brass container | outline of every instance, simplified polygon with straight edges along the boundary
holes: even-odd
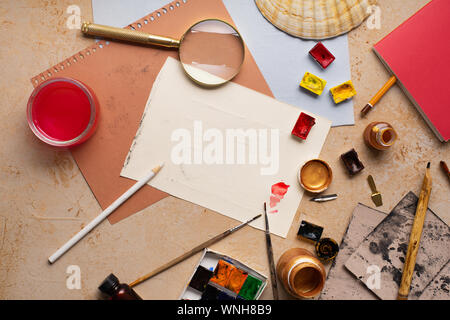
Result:
[[[286,291],[293,296],[297,298],[312,298],[318,295],[322,290],[324,286],[326,277],[326,272],[323,264],[308,251],[308,250],[300,248],[292,248],[283,253],[277,264],[277,276],[281,281]]]
[[[332,170],[328,163],[323,160],[319,159],[313,159],[306,162],[300,169],[298,173],[298,178],[299,182],[304,189],[312,193],[320,193],[324,191],[328,188],[331,183],[333,175]]]

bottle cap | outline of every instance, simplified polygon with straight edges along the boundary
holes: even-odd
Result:
[[[98,288],[100,291],[111,296],[112,295],[114,294],[114,289],[118,284],[119,286],[119,280],[115,275],[111,273],[100,285]]]
[[[330,238],[322,238],[315,244],[316,253],[319,259],[325,262],[333,260],[337,255],[339,251],[339,246],[336,241]]]

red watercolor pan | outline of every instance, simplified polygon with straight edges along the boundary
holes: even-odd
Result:
[[[68,78],[53,78],[42,83],[35,88],[28,101],[27,112],[28,124],[35,135],[44,142],[50,145],[58,147],[71,147],[79,144],[85,141],[94,133],[96,127],[99,112],[98,107],[98,102],[92,91],[84,84],[76,80]]]
[[[334,55],[320,42],[318,42],[309,52],[310,55],[321,65],[323,69],[326,69],[335,59]]]

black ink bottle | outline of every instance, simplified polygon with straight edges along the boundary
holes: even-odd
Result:
[[[120,283],[118,278],[114,274],[110,274],[101,284],[98,288],[100,291],[106,294],[110,297],[110,300],[143,300],[129,285],[124,283]]]

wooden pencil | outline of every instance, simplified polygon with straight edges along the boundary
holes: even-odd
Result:
[[[264,203],[265,225],[266,243],[269,262],[271,280],[272,284],[272,288],[274,300],[278,300],[279,299],[278,295],[277,282],[274,260],[273,255],[273,250],[272,246],[270,233],[268,219],[266,207],[266,203]]]
[[[397,80],[395,76],[391,76],[389,79],[375,95],[366,105],[361,111],[361,115],[364,116],[371,110],[373,109],[375,105],[391,87],[395,84]]]
[[[432,180],[430,174],[430,162],[428,162],[427,167],[420,194],[413,224],[408,247],[401,281],[397,299],[400,300],[407,300],[410,290],[411,282],[415,267],[417,254],[419,249],[422,232],[427,210],[432,187]]]
[[[61,247],[53,254],[48,258],[48,262],[51,264],[57,260],[99,224],[126,201],[135,193],[146,184],[160,171],[164,164],[162,164],[150,170],[151,171],[138,181],[123,194],[110,205],[87,225],[76,234]]]
[[[137,279],[128,285],[131,287],[133,287],[168,269],[186,259],[190,257],[211,245],[216,242],[224,238],[245,226],[255,220],[262,216],[260,214],[241,224],[229,229],[222,233],[204,242],[187,252],[165,264],[149,273]]]

